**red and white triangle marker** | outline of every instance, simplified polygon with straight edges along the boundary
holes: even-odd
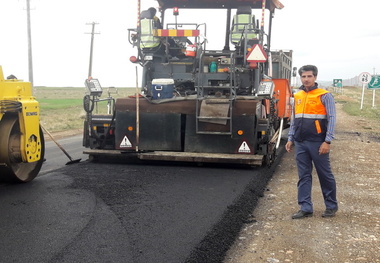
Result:
[[[250,62],[266,62],[267,60],[267,55],[265,51],[263,49],[261,45],[257,44],[255,44],[250,52],[247,56],[247,61]]]
[[[131,142],[130,141],[127,136],[125,136],[120,144],[120,148],[131,148],[132,146]]]
[[[246,141],[243,141],[243,142],[239,148],[238,151],[240,153],[251,153],[251,150]]]

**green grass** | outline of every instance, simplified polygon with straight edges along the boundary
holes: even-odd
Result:
[[[41,109],[45,111],[50,110],[54,110],[67,109],[75,107],[82,105],[83,101],[82,99],[38,99]]]
[[[343,103],[343,110],[350,115],[355,116],[372,119],[372,120],[380,122],[380,90],[375,91],[375,101],[374,103],[375,107],[373,107],[373,90],[364,89],[364,96],[362,109],[361,110],[362,91],[362,87],[343,87],[343,93],[334,93],[335,99],[337,103]]]
[[[380,118],[380,111],[376,108],[368,107],[364,108],[364,106],[362,110],[360,110],[360,107],[358,111],[358,103],[348,102],[343,105],[343,110],[349,114],[349,115],[356,116],[367,117],[365,118],[375,119],[375,120]]]
[[[66,88],[44,87],[35,87],[33,93],[40,105],[41,124],[48,130],[51,132],[57,132],[76,129],[79,130],[83,129],[83,124],[86,114],[83,108],[83,98],[87,91],[83,88],[78,88],[72,87]],[[131,95],[135,93],[135,89],[127,88],[118,88],[118,94],[112,94],[112,96],[116,98]],[[98,113],[107,113],[107,102],[99,102],[98,107]],[[101,98],[105,98],[108,97],[107,90],[105,88]]]

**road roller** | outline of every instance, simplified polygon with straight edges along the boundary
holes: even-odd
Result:
[[[44,158],[44,139],[42,130],[40,124],[40,109],[38,101],[33,96],[32,83],[19,80],[13,75],[4,78],[2,67],[0,65],[0,182],[28,182],[34,179],[38,174],[42,166]]]

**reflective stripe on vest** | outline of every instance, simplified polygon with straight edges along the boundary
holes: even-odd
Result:
[[[316,119],[326,119],[327,117],[327,115],[316,114],[312,114],[298,113],[300,114],[296,114],[295,117],[296,118],[301,118]]]
[[[140,39],[140,48],[152,48],[157,47],[160,43],[160,38],[156,37],[153,35],[154,31],[154,25],[153,27],[154,21],[153,19],[142,19],[140,23],[141,28]]]

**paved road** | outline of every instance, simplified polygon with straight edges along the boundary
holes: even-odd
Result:
[[[45,156],[46,160],[43,165],[39,175],[43,175],[51,171],[55,170],[64,166],[70,160],[64,153],[53,141],[50,140],[45,142]],[[84,149],[82,145],[82,135],[74,136],[58,140],[58,142],[66,151],[73,160],[81,159],[81,161],[87,160],[88,156],[83,154]]]
[[[31,183],[18,185],[0,185],[0,262],[134,262],[138,263],[161,262],[221,262],[225,252],[235,239],[241,226],[249,216],[274,169],[244,169],[236,167],[202,167],[173,164],[169,165],[151,164],[147,165],[111,163],[91,163],[86,161],[72,165],[63,165],[57,170],[46,170]],[[47,159],[54,159],[53,154],[48,154]],[[68,150],[75,153],[71,146]]]

